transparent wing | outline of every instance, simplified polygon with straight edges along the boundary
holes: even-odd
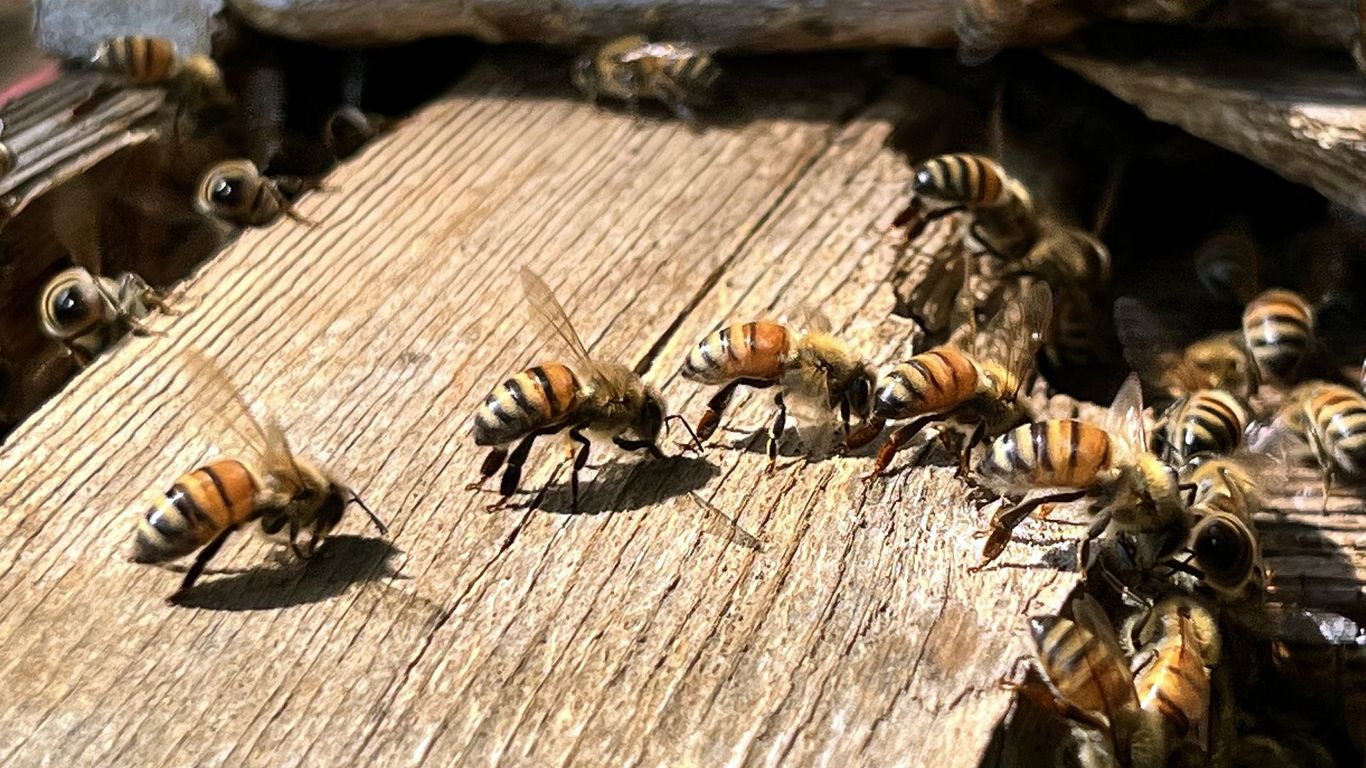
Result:
[[[1089,631],[1103,643],[1111,648],[1122,660],[1124,656],[1115,629],[1098,601],[1092,596],[1088,594],[1077,598],[1072,601],[1073,620],[1080,626]]]
[[[833,327],[831,320],[820,308],[808,303],[801,303],[794,308],[790,314],[790,324],[806,333],[812,332],[826,334],[830,333]]]
[[[1116,300],[1114,307],[1115,324],[1121,343],[1125,359],[1129,366],[1151,385],[1173,385],[1187,392],[1202,388],[1198,378],[1182,360],[1179,341],[1153,311],[1133,298],[1122,297]]]
[[[571,323],[565,311],[544,281],[529,269],[524,267],[519,271],[526,301],[531,312],[531,317],[542,335],[558,338],[576,362],[592,370],[597,368]]]
[[[913,249],[904,264],[897,270],[895,291],[897,303],[893,313],[914,320],[928,334],[938,334],[953,322],[953,314],[963,287],[965,270],[972,265],[965,263],[970,258],[967,250],[960,242],[939,251],[917,248]]]
[[[181,353],[184,360],[183,369],[187,378],[202,390],[194,396],[200,412],[208,416],[227,432],[238,438],[281,483],[295,483],[296,490],[304,485],[289,443],[274,417],[267,417],[264,423],[256,418],[236,387],[218,365],[198,350],[190,349]]]
[[[974,356],[980,360],[997,361],[1013,379],[1018,390],[1032,371],[1035,358],[1051,322],[1053,308],[1051,291],[1045,282],[1032,281],[1024,286],[1016,299],[1007,303],[989,323],[973,349]]]
[[[1132,372],[1120,388],[1106,414],[1104,427],[1111,436],[1120,438],[1133,451],[1146,451],[1147,442],[1143,416],[1143,404],[1140,378]]]

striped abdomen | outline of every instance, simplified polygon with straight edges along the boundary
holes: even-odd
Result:
[[[943,202],[964,205],[969,207],[992,206],[1003,202],[1006,196],[1006,179],[1004,170],[993,160],[984,156],[972,154],[949,154],[933,157],[914,168],[913,190],[917,195]]]
[[[174,44],[168,39],[161,37],[131,35],[107,38],[96,50],[93,63],[106,70],[126,77],[135,83],[149,85],[165,83],[175,74],[176,54]]]
[[[975,395],[979,381],[978,369],[970,359],[960,351],[951,347],[938,347],[917,355],[891,369],[880,381],[875,394],[874,413],[888,419],[905,418],[921,414],[945,411],[959,406]]]
[[[691,54],[663,60],[663,71],[685,96],[689,96],[695,99],[704,97],[713,86],[719,77],[720,71],[709,54],[695,52]]]
[[[477,445],[486,446],[503,445],[526,435],[533,431],[558,424],[573,414],[581,399],[580,384],[572,371],[561,363],[536,366],[517,374],[498,385],[483,401],[474,418],[474,437]]]
[[[255,514],[255,502],[258,484],[251,472],[236,459],[220,458],[181,476],[166,494],[148,512],[138,525],[133,558],[137,563],[156,563],[169,561],[190,554],[206,544],[225,529],[249,521]]]
[[[1366,396],[1346,386],[1331,384],[1326,384],[1317,388],[1310,397],[1308,409],[1313,421],[1311,428],[1315,430],[1328,452],[1341,469],[1352,475],[1366,474]]]
[[[1183,461],[1198,453],[1229,453],[1240,445],[1250,418],[1248,410],[1237,397],[1223,390],[1201,390],[1192,394],[1168,422],[1166,439],[1178,460]]]
[[[1129,715],[1137,709],[1137,698],[1127,663],[1118,647],[1105,641],[1090,630],[1067,618],[1050,617],[1031,619],[1031,630],[1045,674],[1065,700],[1087,713],[1104,716],[1112,726],[1127,722]]]
[[[705,384],[722,384],[738,379],[750,379],[776,382],[781,376],[793,345],[792,333],[785,325],[769,322],[751,322],[732,325],[708,335],[691,352],[682,371],[685,378]]]
[[[1179,624],[1179,632],[1158,640],[1153,649],[1154,654],[1138,672],[1134,680],[1141,710],[1156,713],[1175,735],[1184,736],[1204,722],[1208,711],[1210,692],[1209,675],[1189,628],[1189,620],[1175,619]]]
[[[1013,487],[1028,486],[1040,488],[1089,488],[1095,484],[1100,473],[1111,468],[1114,455],[1109,434],[1101,428],[1087,422],[1067,419],[1053,419],[1019,426],[993,440],[979,471],[988,484]]]
[[[1313,321],[1310,307],[1298,294],[1286,290],[1274,289],[1265,292],[1252,300],[1244,310],[1242,321],[1244,340],[1259,369],[1272,378],[1283,378],[1297,368],[1308,353],[1313,341]]]

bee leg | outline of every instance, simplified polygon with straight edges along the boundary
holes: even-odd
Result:
[[[647,440],[632,440],[619,436],[614,436],[613,441],[621,450],[631,451],[646,450],[651,454],[652,458],[659,459],[666,459],[669,457],[661,451],[655,443]],[[692,444],[684,444],[690,446]]]
[[[885,420],[882,416],[873,415],[854,432],[846,435],[844,447],[849,450],[854,450],[861,448],[869,443],[880,434],[885,425]]]
[[[194,585],[202,574],[209,561],[218,553],[229,536],[236,530],[238,526],[232,525],[220,532],[208,545],[201,549],[186,574],[178,590],[166,600],[173,604],[179,602]]]
[[[958,466],[956,477],[961,479],[968,476],[970,456],[975,447],[982,442],[985,432],[985,426],[984,422],[978,422],[970,433],[966,441],[960,448]]]
[[[778,451],[778,443],[785,429],[786,421],[786,406],[781,391],[773,398],[778,410],[768,437],[767,448],[768,463],[765,473],[771,473],[775,470]]]
[[[708,402],[707,409],[697,423],[696,430],[696,438],[704,441],[710,438],[718,427],[721,416],[728,405],[737,387],[744,383],[743,380],[735,380],[725,385],[712,396]]]
[[[509,497],[516,493],[521,477],[522,470],[535,439],[545,432],[534,432],[521,440],[506,460],[506,467],[500,483],[499,492],[503,497]]]
[[[896,454],[920,432],[925,426],[938,418],[938,414],[928,414],[919,417],[893,431],[879,450],[872,473],[869,475],[869,479],[882,474],[890,464]]]
[[[998,512],[991,521],[987,541],[984,547],[982,562],[969,568],[970,573],[979,572],[1002,553],[1009,542],[1012,530],[1030,516],[1037,507],[1049,503],[1063,503],[1077,500],[1087,495],[1087,490],[1061,492],[1042,496],[1021,502]]]
[[[682,415],[676,414],[664,417],[666,425],[669,421],[677,420],[689,434],[691,441],[681,444],[686,450],[695,450],[699,455],[705,452],[705,448],[690,424],[686,420]],[[650,443],[653,458],[666,458],[663,453],[654,443]]]
[[[1318,430],[1314,426],[1311,414],[1310,427],[1305,431],[1312,452],[1320,468],[1323,477],[1322,490],[1322,512],[1326,513],[1329,496],[1333,485],[1334,473],[1332,460]]]
[[[1186,502],[1187,507],[1195,503],[1196,494],[1199,486],[1195,483],[1179,483],[1177,487],[1179,493],[1184,493],[1188,494],[1188,498]]]
[[[579,474],[588,462],[591,445],[591,441],[581,433],[581,427],[569,431],[570,438],[581,445],[575,457],[571,471],[571,511],[577,512],[579,492]]]
[[[482,488],[484,483],[502,467],[508,456],[508,450],[502,446],[493,448],[485,458],[480,469],[481,477],[479,481],[470,483],[465,486],[465,490],[478,490]]]

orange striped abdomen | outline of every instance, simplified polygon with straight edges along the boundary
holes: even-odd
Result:
[[[921,414],[947,411],[964,403],[976,394],[979,382],[978,369],[968,357],[953,347],[939,347],[914,356],[887,373],[879,383],[875,395],[874,412],[887,419],[906,418]]]
[[[1004,173],[996,162],[984,156],[971,154],[949,154],[931,158],[916,167],[913,185],[913,189],[916,194],[943,202],[965,205],[972,207],[996,205],[1002,201],[1005,188]]]
[[[1166,638],[1159,643],[1154,657],[1138,673],[1134,680],[1141,710],[1158,713],[1177,735],[1185,735],[1204,722],[1208,711],[1210,688],[1209,676],[1202,659],[1190,637],[1183,620],[1180,636]]]
[[[1349,475],[1366,475],[1366,396],[1350,388],[1340,385],[1324,385],[1315,392],[1309,406],[1314,422],[1312,428],[1316,430],[1331,457]]]
[[[1245,342],[1259,368],[1273,377],[1283,377],[1295,370],[1308,353],[1313,339],[1313,324],[1311,310],[1303,298],[1291,291],[1272,289],[1251,300],[1243,312],[1242,325]]]
[[[985,481],[994,486],[1017,488],[1024,487],[1051,488],[1089,488],[1096,484],[1099,474],[1111,468],[1114,455],[1110,435],[1100,427],[1083,421],[1067,419],[1052,419],[1020,426],[997,438],[990,446],[979,471]]]
[[[1106,643],[1097,635],[1069,619],[1056,617],[1031,620],[1031,629],[1038,651],[1041,664],[1048,678],[1066,701],[1089,713],[1104,715],[1113,725],[1137,709],[1136,695],[1126,662],[1118,648]]]
[[[572,415],[581,399],[581,387],[574,374],[567,366],[552,363],[536,366],[517,374],[501,383],[484,399],[474,418],[474,437],[477,445],[486,446],[504,445],[537,430],[561,423]]]
[[[220,458],[181,476],[139,523],[133,557],[137,563],[154,563],[170,561],[193,552],[206,544],[225,529],[248,521],[255,516],[255,502],[258,486],[255,478],[242,463],[234,459]]]
[[[732,325],[708,335],[691,352],[682,371],[685,378],[705,384],[723,384],[738,379],[750,379],[776,382],[781,376],[792,345],[791,333],[785,325],[769,322],[751,322]]]
[[[1241,444],[1250,416],[1248,411],[1238,398],[1228,392],[1220,390],[1200,390],[1191,396],[1169,422],[1167,440],[1181,462],[1199,453],[1229,453]]]
[[[122,75],[139,84],[154,85],[166,82],[173,75],[176,56],[174,44],[166,38],[150,36],[134,35],[109,38],[99,48],[96,55],[96,63],[108,70]]]

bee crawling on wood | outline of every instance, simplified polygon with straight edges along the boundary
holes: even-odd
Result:
[[[1009,542],[1011,531],[1044,504],[1068,502],[1090,497],[1094,521],[1083,545],[1082,556],[1085,561],[1088,543],[1109,528],[1150,539],[1151,552],[1145,552],[1137,566],[1145,570],[1183,545],[1191,524],[1175,473],[1146,447],[1141,390],[1137,376],[1131,375],[1118,392],[1102,426],[1075,419],[1050,419],[1017,427],[994,440],[977,471],[983,484],[1003,495],[1047,489],[1042,495],[1030,496],[998,513],[992,518],[981,563],[971,570],[978,571],[999,556]]]
[[[987,251],[1001,259],[1018,258],[1038,237],[1038,219],[1029,193],[1022,183],[1010,176],[999,163],[987,156],[975,154],[946,154],[930,158],[913,167],[912,200],[893,220],[892,228],[905,228],[906,243],[910,243],[920,236],[928,224],[953,213],[967,212],[972,218],[967,230]]]
[[[697,424],[697,437],[704,441],[714,433],[737,387],[744,386],[759,389],[778,387],[774,399],[777,412],[766,443],[770,472],[776,463],[778,442],[785,429],[789,398],[822,429],[836,407],[840,412],[846,437],[852,415],[866,421],[871,413],[874,375],[870,364],[832,334],[829,320],[817,312],[807,311],[802,331],[781,323],[763,321],[732,324],[707,336],[690,352],[682,372],[684,378],[707,385],[720,385]]]
[[[690,124],[698,123],[693,108],[708,106],[721,71],[709,53],[685,42],[651,42],[642,35],[618,38],[577,59],[573,65],[572,81],[593,102],[600,96],[626,101],[634,112],[640,99],[660,101],[681,119]]]
[[[287,193],[286,186],[294,187],[299,191],[310,186],[297,179],[274,179],[264,176],[250,159],[234,159],[217,163],[205,173],[197,188],[194,205],[201,214],[240,226],[266,226],[278,220],[282,215],[309,226],[314,224],[296,212]]]
[[[140,323],[154,308],[168,314],[176,314],[160,295],[136,274],[125,273],[116,278],[93,275],[83,267],[73,267],[62,271],[47,282],[40,296],[38,307],[40,327],[45,335],[63,344],[78,363],[85,365],[125,333],[131,331],[138,334],[151,333]]]
[[[960,471],[965,471],[972,448],[985,437],[993,437],[1028,419],[1017,394],[1032,371],[1034,359],[1052,314],[1051,293],[1044,283],[1033,283],[1012,303],[1001,310],[987,326],[979,339],[969,322],[970,351],[949,343],[915,355],[880,378],[874,396],[873,413],[866,424],[846,440],[846,447],[857,448],[873,440],[888,420],[913,419],[893,432],[881,448],[871,477],[883,473],[893,458],[924,426],[935,421],[946,421],[971,430],[960,454]]]
[[[173,603],[186,595],[231,534],[243,526],[255,523],[268,537],[282,537],[298,558],[308,560],[342,519],[345,508],[353,502],[362,508],[382,535],[388,535],[386,526],[349,487],[311,460],[295,455],[275,419],[257,421],[233,384],[215,364],[198,353],[186,353],[186,371],[204,390],[196,396],[203,409],[245,445],[243,454],[220,457],[181,476],[147,512],[138,525],[131,561],[144,564],[165,563],[199,551],[177,592],[169,598]]]
[[[1366,479],[1366,394],[1352,387],[1323,381],[1310,381],[1293,389],[1270,426],[1257,442],[1259,447],[1272,447],[1276,438],[1291,435],[1306,440],[1323,474],[1323,491],[1325,500],[1339,478],[1358,480]]]
[[[625,451],[646,451],[656,459],[667,458],[658,446],[661,431],[668,421],[677,420],[691,431],[682,416],[669,415],[662,395],[624,365],[596,360],[590,356],[564,310],[543,280],[524,267],[520,274],[526,301],[543,337],[557,338],[572,356],[568,363],[551,362],[534,366],[501,382],[482,402],[473,419],[475,444],[492,448],[481,468],[481,480],[469,487],[475,488],[504,468],[499,493],[506,498],[516,492],[524,464],[536,438],[563,432],[577,445],[571,473],[571,506],[577,508],[579,493],[579,473],[587,464],[591,443],[590,435],[609,440]]]

